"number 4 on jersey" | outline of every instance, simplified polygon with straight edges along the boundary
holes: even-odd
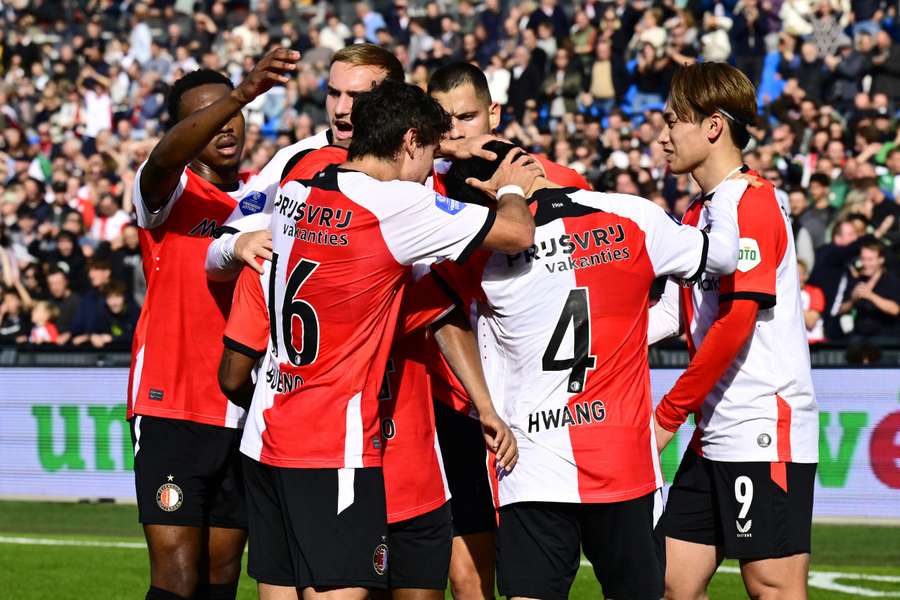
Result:
[[[544,371],[556,371],[571,370],[567,387],[568,393],[579,393],[584,389],[587,371],[596,367],[596,357],[590,354],[591,337],[590,332],[590,315],[588,290],[584,288],[577,288],[570,291],[542,359],[542,367]],[[574,349],[572,358],[558,360],[557,356],[564,337],[569,328],[570,321],[573,325]]]
[[[288,278],[281,312],[282,316],[282,333],[287,357],[292,364],[300,366],[312,363],[317,358],[319,347],[319,325],[316,311],[310,303],[294,298],[300,288],[321,263],[301,259],[294,267]],[[277,356],[279,344],[277,334],[275,299],[275,285],[279,254],[273,253],[271,264],[271,275],[269,279],[269,295],[270,333],[275,356]],[[301,348],[296,349],[293,339],[293,318],[299,318],[302,325]]]

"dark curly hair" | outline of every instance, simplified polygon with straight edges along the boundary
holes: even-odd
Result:
[[[199,69],[181,77],[174,83],[169,93],[167,101],[167,109],[169,116],[169,126],[174,125],[180,120],[179,111],[182,96],[188,91],[199,86],[211,84],[219,84],[227,86],[230,90],[235,88],[230,79],[221,73],[210,69]]]

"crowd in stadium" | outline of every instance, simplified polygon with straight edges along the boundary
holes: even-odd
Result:
[[[221,70],[238,82],[267,48],[280,43],[303,52],[302,68],[286,86],[275,88],[248,106],[244,168],[259,171],[279,148],[326,128],[325,85],[331,55],[346,44],[367,41],[391,49],[406,67],[408,81],[425,87],[431,70],[456,59],[476,62],[487,75],[493,100],[504,106],[499,134],[581,173],[598,190],[640,194],[680,217],[699,190],[689,176],[667,175],[657,137],[671,77],[677,65],[699,60],[733,62],[756,83],[762,112],[751,126],[745,162],[776,185],[792,217],[801,274],[810,342],[865,339],[877,344],[897,343],[900,296],[896,250],[900,235],[900,129],[900,17],[897,3],[874,0],[659,0],[560,2],[553,0],[507,2],[499,0],[343,2],[276,0],[126,3],[112,0],[24,1],[5,3],[0,14],[0,253],[1,272],[0,343],[73,345],[128,350],[146,288],[130,198],[134,175],[166,127],[165,99],[169,84],[200,66]]]

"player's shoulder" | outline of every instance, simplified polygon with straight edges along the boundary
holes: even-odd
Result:
[[[592,188],[584,177],[575,170],[552,161],[543,154],[536,154],[534,155],[543,167],[549,180],[558,185],[565,187],[572,187],[584,190],[591,190]]]

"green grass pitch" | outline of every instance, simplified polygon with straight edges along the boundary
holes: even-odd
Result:
[[[148,581],[148,563],[140,528],[136,521],[136,507],[127,505],[0,502],[0,599],[24,600],[100,598],[109,600],[143,598]],[[853,598],[900,598],[900,527],[835,525],[814,525],[810,598],[818,600],[847,600]],[[709,594],[712,600],[746,598],[735,564],[728,561],[714,579]],[[582,567],[569,596],[574,599],[601,598],[600,590],[589,567]],[[243,574],[239,594],[241,600],[256,598],[254,582]]]

